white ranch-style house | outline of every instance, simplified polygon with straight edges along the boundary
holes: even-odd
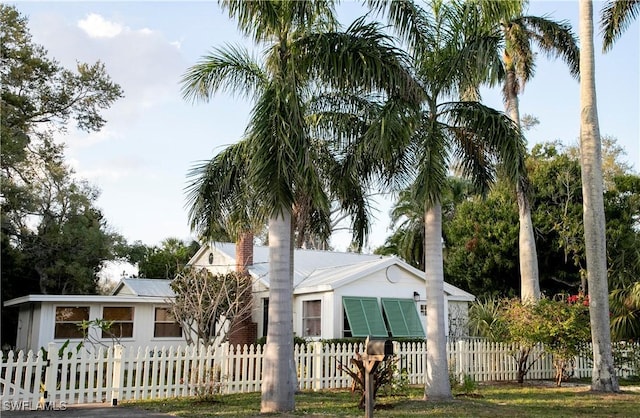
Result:
[[[424,337],[426,333],[426,314],[425,273],[411,266],[397,257],[353,253],[300,249],[294,249],[293,323],[295,335],[308,339],[332,339],[350,337]],[[221,273],[244,267],[254,279],[252,320],[257,324],[257,336],[266,336],[268,319],[269,287],[269,247],[226,243],[212,243],[201,247],[189,262],[191,266],[206,268],[214,273]],[[446,325],[448,335],[453,336],[467,335],[466,324],[468,304],[475,299],[473,295],[445,282],[445,310],[450,315]]]
[[[295,249],[294,256],[293,326],[295,335],[311,340],[374,336],[395,338],[406,337],[424,338],[426,334],[426,302],[424,272],[414,268],[397,257],[300,249]],[[62,344],[69,340],[72,345],[82,340],[82,333],[78,326],[83,320],[103,319],[115,321],[112,329],[117,333],[121,344],[132,347],[177,346],[186,344],[181,327],[172,318],[168,310],[168,302],[173,295],[169,280],[124,278],[110,295],[30,295],[6,301],[5,306],[19,308],[16,350],[38,350],[51,342]],[[190,266],[205,268],[216,274],[244,268],[253,278],[253,303],[251,319],[247,325],[251,332],[239,333],[243,337],[237,342],[250,344],[267,333],[269,294],[269,249],[265,246],[254,246],[250,240],[248,244],[218,243],[203,245],[190,261]],[[464,336],[468,305],[475,296],[445,282],[444,288],[446,311],[450,314],[446,324],[448,336]],[[90,328],[92,340],[111,345],[113,340],[97,328]]]

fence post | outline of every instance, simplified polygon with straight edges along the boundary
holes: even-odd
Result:
[[[455,367],[455,374],[456,378],[460,383],[464,383],[464,377],[466,373],[467,366],[466,355],[466,351],[469,349],[466,346],[466,340],[459,339],[454,347],[457,345],[456,350],[457,348],[457,359]]]
[[[313,390],[318,391],[323,389],[323,365],[324,361],[323,354],[323,343],[319,341],[315,341],[313,344],[313,365],[311,369],[313,381]]]
[[[58,364],[59,362],[57,345],[52,342],[48,344],[47,353],[47,361],[45,375],[45,384],[43,397],[46,406],[48,406],[50,402],[55,402],[58,377]]]
[[[117,406],[119,395],[120,397],[120,386],[122,370],[122,361],[123,345],[116,344],[113,348],[113,364],[112,381],[112,385],[111,406]]]

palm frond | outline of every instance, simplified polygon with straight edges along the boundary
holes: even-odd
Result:
[[[258,64],[255,58],[251,56],[246,49],[230,45],[225,48],[218,48],[206,55],[196,64],[188,69],[181,79],[183,98],[194,101],[200,100],[207,101],[218,92],[227,92],[245,97],[254,97],[266,86],[267,76],[264,69]]]
[[[358,19],[344,32],[314,33],[296,40],[290,47],[297,58],[295,62],[296,70],[307,78],[315,80],[330,89],[344,91],[356,88],[360,91],[373,92],[385,92],[389,95],[402,95],[407,99],[419,103],[422,91],[409,70],[406,53],[394,46],[390,38],[377,23],[365,23],[363,19]]]
[[[553,58],[561,58],[569,67],[571,75],[577,78],[579,75],[579,50],[577,37],[574,33],[570,24],[568,21],[554,21],[546,17],[524,16],[514,21],[521,22],[526,29],[529,36],[548,57]]]
[[[616,40],[621,36],[631,23],[631,22],[637,18],[640,13],[640,0],[610,0],[605,5],[601,12],[600,26],[603,37],[603,51],[606,52],[610,50]]]
[[[286,33],[292,33],[298,31],[303,31],[322,23],[327,30],[336,26],[336,21],[333,1],[292,0],[266,1],[220,0],[221,7],[227,10],[230,18],[235,19],[238,23],[238,29],[244,34],[252,38],[256,43],[271,42]]]
[[[410,53],[415,56],[420,56],[424,54],[426,45],[432,43],[433,16],[410,0],[386,1],[376,0],[367,0],[368,8],[379,15],[386,15],[387,20],[397,35],[407,46]]]
[[[526,151],[524,139],[520,131],[513,121],[504,114],[477,102],[453,102],[445,103],[440,106],[442,116],[448,121],[448,127],[456,141],[456,156],[460,162],[464,173],[474,179],[474,184],[479,192],[484,192],[493,180],[495,173],[495,164],[500,163],[509,179],[516,181],[526,174],[524,162]]]
[[[228,147],[210,160],[194,165],[187,175],[189,181],[185,189],[187,197],[186,205],[189,209],[188,216],[191,229],[198,232],[199,237],[209,240],[214,240],[220,236],[234,238],[241,232],[249,230],[254,231],[259,230],[266,222],[266,215],[262,212],[260,203],[253,195],[247,179],[249,158],[247,141],[241,141]]]

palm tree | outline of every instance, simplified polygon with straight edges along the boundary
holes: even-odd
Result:
[[[610,295],[610,304],[612,316],[611,323],[611,328],[612,336],[616,341],[633,340],[637,340],[640,336],[640,282],[626,283],[621,287],[613,290]]]
[[[496,14],[491,11],[487,12],[482,1],[477,2],[484,18],[503,42],[501,46],[503,59],[503,92],[506,112],[516,124],[521,127],[518,96],[526,84],[534,75],[535,64],[534,43],[547,57],[561,58],[568,64],[571,74],[577,77],[578,73],[579,51],[576,38],[567,22],[556,22],[545,17],[527,16],[523,14],[526,1],[520,0],[515,2],[517,9],[505,10],[499,20],[495,20]],[[526,177],[521,177],[516,183],[516,192],[519,211],[519,261],[521,281],[521,298],[523,300],[540,300],[540,291],[537,253]]]
[[[640,13],[640,0],[610,0],[602,10],[600,24],[603,34],[603,51],[606,52],[610,50],[615,42],[622,34],[631,23]]]
[[[407,42],[414,57],[414,67],[426,94],[418,114],[417,126],[409,147],[415,157],[415,170],[411,190],[413,200],[420,203],[424,215],[425,235],[424,245],[427,304],[427,372],[424,398],[431,400],[451,399],[446,349],[442,228],[442,199],[445,191],[450,167],[455,163],[457,171],[471,179],[476,190],[484,193],[495,177],[496,163],[501,161],[509,178],[516,179],[524,168],[524,144],[518,128],[508,117],[475,101],[444,101],[456,97],[473,95],[481,69],[495,68],[500,59],[495,56],[495,39],[477,36],[475,21],[469,21],[467,12],[455,3],[432,2],[432,14],[410,2],[375,3],[376,8],[385,12]]]
[[[397,227],[392,235],[386,240],[385,245],[377,249],[374,253],[384,255],[397,255],[413,266],[424,271],[425,267],[424,240],[425,227],[424,222],[424,209],[421,203],[413,199],[410,189],[400,191],[397,200],[391,212],[391,227]],[[453,217],[456,206],[474,194],[469,181],[459,177],[449,177],[442,198],[443,219],[447,220]]]
[[[580,157],[583,197],[583,213],[585,241],[585,249],[590,302],[590,317],[593,351],[593,365],[591,389],[595,391],[618,392],[619,388],[612,357],[607,276],[604,203],[603,192],[603,178],[601,164],[601,142],[598,119],[595,80],[595,66],[593,32],[593,6],[591,0],[579,0],[579,34],[581,46],[580,57],[580,102],[581,106],[580,135]]]
[[[216,241],[239,240],[243,234],[249,232],[256,234],[262,231],[267,222],[268,215],[253,192],[248,181],[249,145],[248,141],[241,141],[227,147],[212,159],[195,165],[188,174],[189,182],[186,188],[188,213],[191,230],[198,232],[198,236],[205,241]]]
[[[327,208],[330,202],[313,153],[314,145],[304,106],[321,88],[334,91],[384,92],[388,96],[412,97],[418,93],[405,66],[401,52],[393,46],[377,25],[357,21],[344,32],[336,32],[332,1],[273,1],[251,2],[226,0],[221,3],[231,18],[237,19],[239,30],[264,46],[264,57],[259,63],[243,50],[233,47],[215,50],[187,72],[183,81],[185,97],[205,100],[217,92],[226,90],[252,97],[254,103],[245,137],[251,158],[247,164],[247,179],[254,196],[267,211],[269,228],[270,268],[269,273],[270,285],[269,324],[263,367],[261,412],[279,412],[293,410],[296,381],[293,360],[292,268],[293,264],[292,237],[292,211],[298,195],[308,197],[313,207]]]

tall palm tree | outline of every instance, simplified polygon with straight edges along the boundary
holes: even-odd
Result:
[[[385,3],[373,2],[373,6],[386,13],[407,42],[414,57],[414,68],[424,88],[425,96],[418,113],[417,127],[409,146],[416,162],[411,191],[413,199],[420,203],[424,214],[425,236],[424,246],[427,305],[427,367],[425,398],[431,400],[452,398],[448,374],[445,327],[443,254],[442,243],[442,202],[450,167],[455,163],[457,171],[470,179],[478,191],[485,192],[495,177],[496,163],[500,160],[510,178],[518,178],[524,168],[524,144],[518,128],[507,116],[476,101],[460,101],[454,98],[472,95],[481,69],[498,67],[499,59],[495,54],[495,39],[477,36],[475,21],[469,21],[467,12],[456,3],[430,2],[430,13],[409,1]]]
[[[622,34],[633,20],[637,18],[640,13],[640,0],[612,0],[607,2],[602,10],[600,24],[603,34],[603,51],[606,52],[610,50],[615,42]]]
[[[227,147],[210,160],[202,162],[194,166],[188,174],[189,182],[186,188],[190,227],[204,241],[223,241],[230,240],[237,241],[246,232],[257,234],[263,229],[267,222],[268,214],[256,197],[248,181],[249,158],[249,141],[241,141]]]
[[[293,325],[292,296],[293,290],[292,211],[297,196],[304,195],[318,208],[328,208],[329,200],[313,152],[313,141],[305,114],[305,103],[321,88],[336,91],[357,90],[409,97],[418,94],[412,78],[405,67],[401,52],[393,46],[377,25],[357,21],[344,32],[336,31],[332,1],[272,1],[250,2],[226,0],[221,3],[231,18],[237,19],[240,31],[265,47],[262,59],[259,63],[243,50],[233,47],[215,50],[187,72],[183,82],[185,97],[205,100],[219,91],[231,91],[253,98],[254,104],[245,136],[251,157],[248,163],[247,178],[255,197],[268,211],[270,262],[269,324],[263,367],[261,412],[278,412],[294,410],[295,372],[293,361]]]
[[[591,0],[579,0],[579,36],[581,45],[580,58],[580,104],[581,108],[580,133],[580,157],[583,197],[583,212],[585,243],[585,250],[590,301],[589,307],[593,350],[593,365],[591,389],[597,391],[616,392],[620,390],[616,376],[612,357],[606,256],[605,223],[603,188],[603,178],[601,164],[601,141],[599,129],[595,81],[595,63],[593,33],[593,5]]]
[[[424,271],[425,267],[424,238],[425,234],[424,215],[424,209],[422,203],[414,200],[410,190],[403,190],[399,194],[396,202],[391,212],[391,227],[397,226],[392,236],[387,239],[384,246],[376,249],[376,254],[389,255],[394,254],[399,256],[414,267]],[[455,211],[455,207],[469,197],[474,194],[469,181],[459,177],[449,177],[442,198],[442,215],[445,220],[450,219]]]
[[[501,44],[503,68],[503,93],[506,111],[513,121],[520,127],[519,95],[524,89],[526,83],[533,77],[535,68],[535,54],[533,50],[534,43],[548,57],[561,58],[568,64],[571,74],[577,77],[578,73],[579,51],[576,38],[567,22],[558,22],[542,17],[523,15],[527,1],[519,0],[514,2],[516,9],[506,9],[497,15],[491,10],[487,11],[485,2],[477,1],[480,10],[489,26],[502,40]],[[540,291],[538,264],[534,230],[531,215],[530,198],[528,194],[527,180],[524,176],[516,182],[516,192],[519,211],[519,261],[521,281],[521,300],[540,300]]]

